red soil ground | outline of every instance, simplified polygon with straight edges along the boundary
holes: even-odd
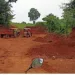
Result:
[[[6,39],[2,38],[2,40],[0,37],[0,43],[1,41],[0,46],[0,73],[24,73],[27,68],[28,68],[31,63],[33,58],[40,57],[44,59],[44,63],[43,63],[42,67],[38,68],[35,68],[28,71],[28,73],[75,73],[75,35],[74,37],[75,33],[75,29],[73,29],[73,31],[69,37],[60,36],[55,34],[49,33],[51,34],[46,33],[43,31],[44,32],[39,31],[40,28],[33,28],[33,30],[35,30],[35,33],[33,33],[33,36],[29,38],[17,37],[19,38],[10,38]],[[37,29],[37,32],[36,30],[34,29]]]

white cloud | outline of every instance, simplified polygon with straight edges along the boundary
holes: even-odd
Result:
[[[23,22],[21,21],[29,22],[28,13],[30,9],[31,8],[35,8],[41,13],[41,17],[38,19],[39,21],[43,19],[42,18],[51,13],[55,14],[56,16],[61,17],[63,11],[62,10],[61,8],[60,10],[60,5],[61,7],[62,3],[66,3],[70,1],[68,0],[17,0],[17,2],[16,3],[12,3],[13,8],[11,9],[15,12],[12,13],[16,14],[15,17],[16,18],[11,21],[16,22]]]

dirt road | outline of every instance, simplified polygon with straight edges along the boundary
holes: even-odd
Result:
[[[2,38],[2,40],[0,37],[0,73],[24,73],[25,71],[29,66],[30,65],[33,58],[40,57],[44,58],[44,62],[42,67],[29,70],[28,73],[75,73],[75,59],[63,59],[59,58],[54,60],[50,58],[43,55],[43,56],[38,55],[36,56],[37,55],[33,56],[30,56],[28,57],[29,52],[28,54],[29,49],[34,48],[32,47],[37,47],[38,45],[42,45],[46,43],[33,41],[38,37],[43,37],[46,35],[44,34],[39,34],[37,35],[33,35],[32,37],[28,38],[24,38],[18,37],[20,38],[12,38],[6,39]]]

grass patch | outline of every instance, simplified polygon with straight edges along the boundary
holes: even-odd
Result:
[[[22,29],[27,26],[35,26],[35,25],[30,23],[26,24],[22,23],[12,23],[12,25],[18,27],[16,28]]]

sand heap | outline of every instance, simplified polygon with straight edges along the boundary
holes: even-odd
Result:
[[[34,26],[30,27],[28,26],[26,27],[31,28],[31,32],[34,34],[41,34],[46,32],[46,28],[42,26],[40,26],[36,25],[38,26]]]
[[[75,58],[75,40],[74,42],[75,36],[75,31],[74,28],[70,36],[70,37],[61,36],[56,34],[52,34],[52,33],[46,35],[44,38],[40,37],[35,39],[34,41],[43,42],[47,42],[42,44],[44,45],[40,45],[31,49],[30,49],[28,53],[30,54],[28,55],[35,56],[39,55],[42,56],[46,56],[50,58],[51,57],[52,58],[54,56],[58,58],[69,58],[70,59]]]

